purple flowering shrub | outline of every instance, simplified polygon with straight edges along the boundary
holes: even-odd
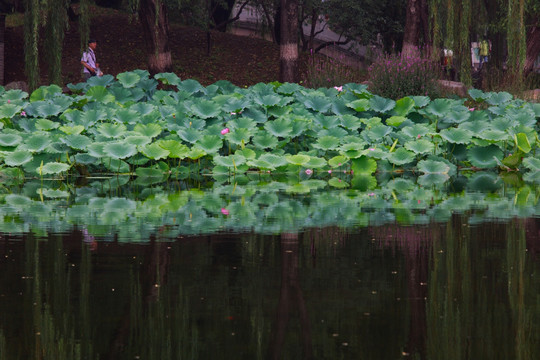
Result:
[[[424,96],[437,97],[439,93],[438,85],[437,81],[440,76],[440,68],[438,64],[430,59],[418,57],[409,57],[403,58],[399,55],[386,55],[377,59],[369,68],[370,83],[369,90],[373,93],[386,98],[397,99],[407,96],[423,95]]]

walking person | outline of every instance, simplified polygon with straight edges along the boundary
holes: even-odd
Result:
[[[83,54],[81,59],[81,63],[83,66],[83,77],[86,82],[90,77],[95,76],[100,76],[103,74],[99,68],[99,63],[96,62],[96,56],[94,52],[97,46],[97,41],[94,39],[90,39],[88,42],[88,48]]]
[[[479,56],[480,54],[480,69],[482,69],[483,65],[488,62],[491,48],[490,44],[484,37],[480,43]]]

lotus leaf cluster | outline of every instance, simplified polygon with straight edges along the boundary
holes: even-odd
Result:
[[[152,77],[145,71],[137,70],[112,76],[93,77],[84,83],[69,84],[69,94],[54,85],[42,87],[29,94],[19,90],[0,90],[0,174],[11,177],[15,173],[25,177],[39,177],[119,173],[150,177],[182,173],[242,174],[248,172],[324,172],[338,170],[368,173],[383,171],[414,171],[423,174],[452,174],[459,169],[494,169],[530,172],[532,178],[540,177],[539,130],[540,105],[519,100],[507,93],[487,93],[473,89],[468,93],[481,107],[469,110],[464,99],[432,99],[422,96],[405,97],[396,101],[373,95],[363,84],[347,84],[338,89],[308,89],[292,83],[260,83],[245,89],[222,80],[206,87],[194,80],[182,80],[172,73],[158,74]]]

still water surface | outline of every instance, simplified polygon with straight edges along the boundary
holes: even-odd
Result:
[[[187,222],[201,221],[202,214],[189,198],[175,208],[174,216],[169,213],[171,204],[178,200],[178,194],[165,195],[171,202],[158,201],[169,209],[158,221],[149,214],[145,215],[151,229],[144,233],[144,220],[135,216],[139,208],[152,209],[157,197],[128,201],[129,214],[98,224],[92,209],[104,213],[97,203],[119,208],[117,197],[83,199],[86,193],[70,202],[48,202],[21,193],[3,197],[0,239],[0,359],[9,359],[465,359],[540,359],[540,218],[533,216],[508,216],[503,220],[478,220],[478,213],[487,214],[491,210],[478,200],[493,202],[494,194],[467,196],[453,200],[432,201],[428,208],[406,213],[405,219],[418,218],[445,201],[458,203],[471,202],[473,210],[455,211],[438,218],[424,217],[414,227],[403,220],[404,206],[395,207],[381,219],[382,203],[374,207],[376,197],[383,198],[381,192],[361,195],[373,210],[370,222],[356,215],[356,226],[328,225],[324,215],[346,222],[345,215],[326,207],[317,218],[315,210],[305,210],[316,195],[294,196],[295,205],[290,207],[296,216],[312,216],[302,227],[285,226],[281,231],[257,231],[255,227],[237,233],[206,219],[212,231],[192,234]],[[223,206],[215,195],[205,198],[205,213],[213,219],[242,222],[242,218],[228,219],[257,194],[244,191],[237,195],[243,202]],[[510,209],[522,192],[498,199],[497,208]],[[73,222],[66,214],[68,210],[87,215],[87,221]],[[343,209],[354,196],[350,192],[331,207]],[[537,200],[522,201],[529,214],[537,207]],[[180,209],[192,209],[184,222],[179,221]],[[244,218],[257,224],[268,218],[256,215]],[[280,211],[287,213],[286,199],[280,198]],[[134,241],[127,238],[126,222],[130,226]],[[415,189],[414,204],[420,204],[421,195]],[[94,206],[81,210],[82,203]],[[122,237],[113,229],[122,228]]]

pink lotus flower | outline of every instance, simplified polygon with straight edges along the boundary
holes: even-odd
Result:
[[[11,102],[8,98],[7,103],[9,104]]]
[[[225,129],[221,130],[221,134],[224,135],[230,132],[231,131],[227,128],[223,128]]]
[[[228,214],[229,216],[229,211],[225,208],[221,208],[221,212],[222,214],[227,216]]]
[[[369,148],[369,151],[374,151],[376,149],[374,148]]]
[[[332,170],[328,170],[328,173],[331,174],[332,172]]]
[[[342,86],[336,87],[338,86],[334,86],[334,90],[335,89],[339,92],[343,91],[343,90]]]
[[[474,111],[476,109],[474,108],[469,108],[469,111]]]
[[[306,169],[305,172],[307,175],[310,175],[314,172],[310,169]]]
[[[369,192],[368,196],[372,197],[376,195],[374,193],[370,193]]]
[[[23,111],[21,112],[21,116],[26,117],[26,113],[27,112]]]
[[[420,133],[418,136],[417,134],[417,138],[420,139],[421,137]]]

